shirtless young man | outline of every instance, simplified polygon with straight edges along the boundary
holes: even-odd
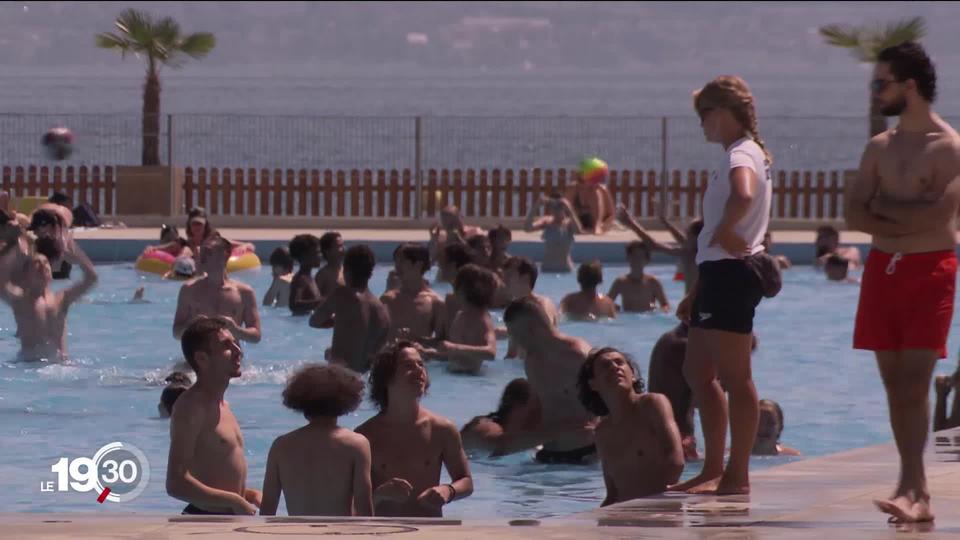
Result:
[[[415,344],[408,341],[400,341],[377,357],[369,377],[370,397],[380,412],[355,430],[368,439],[372,453],[372,480],[375,515],[395,517],[442,517],[442,507],[473,492],[473,484],[468,462],[457,427],[449,419],[436,415],[419,404],[429,385],[428,375]],[[440,485],[441,466],[445,467],[453,483]]]
[[[673,412],[673,417],[679,429],[685,459],[690,462],[699,459],[694,424],[694,407],[692,390],[684,377],[683,368],[686,355],[689,329],[687,325],[681,322],[677,326],[661,335],[651,351],[648,377],[649,391],[666,396],[670,402]]]
[[[320,253],[326,264],[315,274],[315,280],[321,297],[328,297],[337,287],[345,284],[343,273],[344,243],[341,234],[337,232],[328,232],[320,237],[319,244]]]
[[[364,385],[359,376],[347,369],[336,365],[308,365],[298,370],[290,379],[283,393],[283,402],[286,407],[302,413],[309,424],[277,438],[270,448],[267,460],[260,515],[276,515],[281,492],[290,516],[372,516],[371,455],[369,442],[362,436],[337,425],[337,418],[356,410],[362,400]]]
[[[659,219],[675,239],[676,245],[669,245],[657,241],[642,227],[637,222],[622,204],[617,210],[617,218],[621,224],[632,231],[653,250],[661,252],[678,258],[678,268],[683,275],[685,284],[685,293],[689,293],[693,285],[697,282],[698,268],[696,261],[698,237],[703,228],[703,222],[700,218],[690,222],[685,232],[679,230],[663,216]]]
[[[343,364],[360,373],[366,372],[377,354],[386,343],[390,325],[388,309],[367,289],[375,264],[375,256],[368,246],[362,244],[351,247],[344,256],[344,275],[347,285],[336,288],[315,310],[309,319],[310,327],[321,328],[333,316],[334,323],[331,347],[326,352],[326,358],[329,362]]]
[[[874,501],[879,509],[900,523],[934,520],[922,457],[930,424],[928,396],[936,360],[946,357],[946,343],[953,312],[957,264],[955,252],[956,219],[960,195],[960,135],[930,108],[936,96],[936,69],[920,45],[910,42],[883,50],[878,57],[871,86],[876,107],[886,116],[900,116],[897,126],[871,139],[864,152],[856,181],[849,183],[844,198],[848,228],[872,234],[872,244],[863,275],[853,342],[856,349],[874,350],[887,395],[892,428],[900,456],[900,480],[890,499]]]
[[[506,263],[511,257],[508,252],[509,247],[512,241],[512,232],[507,228],[500,224],[499,226],[488,231],[488,237],[491,244],[491,252],[490,261],[491,269],[498,273],[502,272]]]
[[[834,255],[839,256],[850,262],[851,269],[857,269],[861,264],[861,254],[859,249],[855,246],[844,246],[840,245],[840,234],[835,227],[828,225],[819,226],[816,232],[815,245],[815,255],[813,263],[814,268],[822,268],[828,258]]]
[[[539,302],[546,313],[551,323],[556,327],[559,323],[559,312],[552,300],[545,296],[537,294],[533,291],[539,275],[536,263],[525,257],[509,257],[504,268],[504,280],[506,292],[511,302],[530,295]],[[524,354],[513,341],[509,339],[507,352],[505,358],[515,358]],[[498,337],[508,337],[505,328],[497,328]]]
[[[247,465],[244,452],[244,444],[239,425],[224,397],[231,379],[241,376],[242,351],[236,338],[223,320],[210,318],[200,318],[184,330],[181,342],[184,357],[197,375],[197,381],[178,398],[171,417],[170,430],[171,439],[167,465],[166,494],[188,503],[182,514],[222,514],[253,515],[260,504],[261,493],[246,486]]]
[[[439,224],[434,224],[430,229],[430,239],[428,247],[431,255],[431,260],[437,264],[438,269],[437,282],[452,282],[456,273],[450,273],[445,262],[446,255],[444,249],[449,244],[465,244],[469,237],[484,234],[483,228],[465,225],[457,207],[451,205],[441,211]]]
[[[285,308],[289,306],[290,293],[290,287],[293,277],[294,259],[290,256],[288,248],[284,246],[279,246],[271,253],[269,261],[271,267],[272,277],[272,282],[265,294],[262,303],[265,306],[281,308]]]
[[[601,318],[615,318],[617,314],[617,309],[612,299],[597,291],[598,285],[603,282],[602,266],[597,260],[589,263],[582,264],[578,270],[577,278],[581,291],[566,295],[561,301],[560,310],[572,319],[595,321]]]
[[[249,285],[229,278],[226,271],[226,265],[232,251],[232,243],[216,233],[206,239],[200,248],[198,256],[198,271],[207,273],[202,277],[188,282],[182,286],[179,293],[173,327],[173,337],[180,340],[188,326],[198,317],[203,316],[220,319],[225,323],[229,331],[239,340],[257,343],[261,340],[261,327],[256,295],[254,291]]]
[[[674,420],[669,400],[661,394],[644,392],[643,380],[634,363],[618,350],[606,347],[591,353],[579,371],[578,381],[579,399],[588,410],[602,418],[596,428],[596,443],[599,451],[607,493],[602,506],[661,493],[678,480],[684,468],[684,460],[679,431]]]
[[[555,432],[552,438],[527,440],[518,436],[512,447],[502,448],[503,453],[516,452],[542,443],[544,448],[536,454],[536,460],[545,463],[581,464],[595,456],[596,450],[591,424],[595,418],[580,403],[577,393],[577,379],[579,371],[591,348],[584,340],[563,334],[552,324],[538,301],[528,296],[511,303],[504,312],[504,319],[511,339],[526,352],[524,366],[527,379],[540,399],[542,420],[537,432]],[[532,437],[538,437],[537,433],[530,432]]]
[[[454,291],[462,307],[453,320],[447,339],[439,343],[436,349],[425,349],[423,352],[427,358],[442,357],[448,361],[448,370],[457,373],[478,374],[484,361],[495,360],[497,350],[495,329],[489,311],[496,287],[496,278],[492,272],[475,264],[468,264],[459,271],[454,282]]]
[[[313,271],[320,263],[320,255],[319,238],[309,234],[302,234],[294,237],[289,244],[289,250],[291,257],[299,264],[299,269],[291,280],[290,289],[289,307],[293,315],[298,316],[310,314],[316,306],[320,304],[323,298],[313,275]]]
[[[630,269],[629,273],[616,279],[607,294],[611,301],[615,301],[619,295],[623,295],[622,310],[626,312],[646,312],[656,310],[658,303],[660,310],[668,313],[671,309],[662,285],[656,277],[645,273],[645,267],[649,264],[651,256],[650,249],[643,241],[633,241],[626,246],[626,254]]]
[[[445,324],[444,301],[436,292],[431,289],[423,277],[430,268],[429,250],[424,245],[411,243],[400,247],[395,260],[396,269],[400,284],[398,289],[387,291],[380,299],[389,311],[391,324],[388,340],[400,338],[420,342],[442,338]]]
[[[98,277],[91,261],[72,239],[65,242],[62,260],[79,265],[83,273],[82,279],[59,291],[51,291],[52,271],[48,258],[41,253],[25,254],[16,245],[20,240],[11,236],[9,241],[11,248],[4,256],[0,281],[0,298],[11,306],[17,326],[17,332],[21,345],[19,359],[27,361],[45,360],[50,361],[61,361],[67,359],[66,322],[70,307],[96,284]]]

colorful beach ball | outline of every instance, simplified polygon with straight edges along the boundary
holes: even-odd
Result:
[[[70,129],[61,126],[52,128],[45,133],[42,138],[42,145],[45,153],[49,159],[60,161],[68,158],[73,153],[73,147],[74,137]]]
[[[592,157],[583,160],[580,164],[579,169],[580,175],[586,183],[593,184],[598,184],[602,183],[607,179],[609,172],[609,168],[606,162],[597,157]]]

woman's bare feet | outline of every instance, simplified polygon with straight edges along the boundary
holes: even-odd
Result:
[[[906,523],[929,522],[934,520],[934,516],[930,502],[929,496],[916,496],[912,491],[905,494],[897,495],[888,500],[875,500],[874,503],[880,511],[890,515],[889,523]]]
[[[750,487],[749,483],[743,484],[732,482],[721,481],[715,491],[715,495],[750,495]]]
[[[710,493],[716,489],[720,479],[720,474],[707,474],[701,473],[693,478],[684,482],[668,487],[666,491],[685,492],[693,494],[699,494]]]

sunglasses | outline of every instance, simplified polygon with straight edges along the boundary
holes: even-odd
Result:
[[[875,93],[879,93],[885,90],[888,85],[895,83],[901,82],[902,81],[883,79],[873,79],[869,85],[870,90]]]

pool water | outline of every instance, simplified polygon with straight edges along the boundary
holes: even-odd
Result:
[[[0,492],[0,512],[96,511],[178,513],[184,504],[165,495],[164,480],[169,439],[168,421],[158,418],[156,406],[164,378],[182,355],[170,331],[179,284],[137,274],[130,264],[98,266],[100,285],[70,312],[68,346],[72,360],[68,366],[14,363],[18,347],[12,313],[0,307],[0,408],[0,476],[6,489]],[[760,344],[752,362],[760,397],[778,400],[786,415],[783,442],[811,457],[882,442],[891,438],[883,389],[871,354],[850,349],[858,286],[832,283],[807,266],[785,272],[783,292],[759,306],[756,327]],[[304,424],[303,417],[281,406],[281,391],[288,375],[303,363],[322,361],[332,331],[309,329],[304,318],[292,318],[286,309],[262,309],[263,341],[247,347],[243,376],[232,383],[226,395],[245,435],[250,487],[261,488],[267,452],[274,438]],[[498,459],[471,459],[475,494],[446,508],[447,517],[493,518],[549,517],[598,507],[605,494],[599,466],[549,466],[533,463],[531,452]],[[55,480],[50,468],[60,457],[91,457],[100,446],[115,441],[130,443],[145,451],[153,473],[147,489],[132,502],[97,505],[95,493],[41,493],[41,482]],[[501,360],[507,344],[500,341],[498,359],[487,365],[481,377],[449,375],[442,364],[429,365],[432,385],[424,405],[461,425],[474,416],[492,411],[507,381],[523,375],[522,362]],[[650,350],[658,337],[676,324],[673,314],[626,315],[605,323],[562,323],[562,331],[585,338],[592,344],[618,347],[632,354],[646,375]],[[536,289],[556,301],[576,287],[573,275],[542,275]],[[673,266],[653,266],[648,271],[662,280],[672,304],[682,297],[682,284],[672,280]],[[271,282],[268,269],[235,275],[254,286],[260,297]],[[342,425],[354,427],[372,415],[374,409],[366,401],[356,413],[342,419]],[[383,289],[389,267],[378,266],[370,285],[378,295]],[[753,458],[754,469],[781,464],[792,458]],[[126,303],[140,284],[145,285],[147,304]],[[624,266],[605,268],[605,285],[627,270]],[[955,364],[952,358],[939,364],[938,373],[952,372]],[[698,463],[687,466],[684,478],[697,473]],[[956,350],[956,319],[949,350]],[[449,285],[440,285],[437,291],[449,292]]]

